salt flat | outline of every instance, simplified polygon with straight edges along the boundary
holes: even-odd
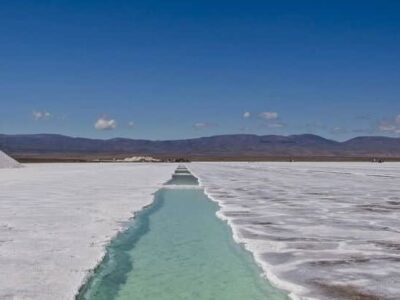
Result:
[[[28,299],[47,300],[71,300],[89,272],[102,259],[104,247],[132,216],[134,212],[153,201],[153,194],[161,185],[169,179],[176,166],[172,164],[31,164],[19,169],[0,169],[0,299],[24,300]]]
[[[236,239],[244,243],[249,250],[253,252],[269,279],[279,286],[290,291],[293,298],[306,299],[399,299],[400,293],[400,163],[375,164],[371,163],[296,163],[193,163],[188,166],[199,177],[208,194],[222,206],[220,216],[228,220],[233,228]]]

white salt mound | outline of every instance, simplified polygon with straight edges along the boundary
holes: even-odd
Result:
[[[0,150],[0,169],[3,168],[12,168],[19,167],[20,165],[17,161],[12,158]]]

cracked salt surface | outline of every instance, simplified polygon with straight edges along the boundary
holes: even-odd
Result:
[[[0,299],[5,300],[72,300],[88,274],[101,260],[104,254],[104,247],[116,233],[122,229],[126,221],[133,216],[133,212],[152,202],[154,193],[168,180],[177,166],[173,164],[126,164],[33,164],[17,169],[0,169]]]
[[[235,238],[243,243],[255,256],[272,282],[290,291],[293,298],[308,299],[399,299],[400,295],[400,163],[375,164],[369,163],[192,163],[189,167],[205,187],[208,194],[222,206],[219,216],[227,219],[234,230]]]

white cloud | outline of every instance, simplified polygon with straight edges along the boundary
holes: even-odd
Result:
[[[136,124],[132,121],[129,121],[128,124],[129,127],[134,127],[135,125]]]
[[[280,129],[286,127],[286,124],[280,120],[279,115],[277,112],[270,111],[266,111],[265,112],[261,112],[258,116],[264,121],[261,126],[266,126],[267,128],[276,129]]]
[[[49,112],[45,111],[34,111],[33,110],[32,115],[35,121],[37,121],[47,119],[51,117],[51,114]]]
[[[117,123],[114,119],[110,119],[103,117],[101,117],[96,121],[94,125],[95,129],[100,130],[111,130],[116,128],[117,127]]]
[[[278,115],[279,116],[277,112],[261,112],[260,115],[260,117],[268,121],[274,120],[278,119]]]
[[[247,111],[243,113],[243,118],[250,118],[251,117],[251,113]]]

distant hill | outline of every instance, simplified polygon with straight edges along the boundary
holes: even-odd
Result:
[[[376,157],[400,158],[400,138],[378,137],[380,136],[358,137],[342,142],[326,139],[316,135],[308,134],[284,136],[274,135],[266,135],[262,136],[245,134],[225,135],[180,140],[158,141],[118,138],[106,140],[81,138],[50,134],[36,134],[32,135],[0,135],[0,148],[13,156],[20,156],[33,155],[37,156],[88,155],[145,155],[198,158],[211,157],[215,158],[224,157],[251,157],[255,158],[274,157]]]

